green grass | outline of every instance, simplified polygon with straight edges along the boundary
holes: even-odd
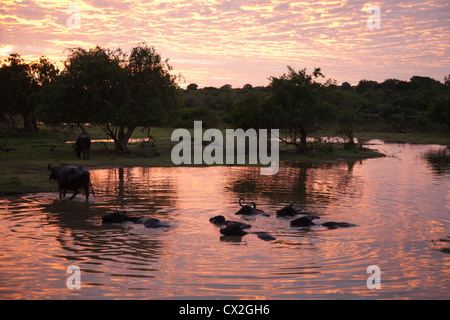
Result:
[[[7,152],[0,151],[0,162],[2,169],[0,173],[0,195],[7,195],[40,192],[57,191],[56,182],[48,180],[49,175],[48,164],[66,163],[72,165],[79,165],[89,169],[115,167],[149,166],[154,167],[165,167],[174,166],[171,159],[171,151],[170,147],[178,143],[169,141],[173,128],[153,128],[150,133],[154,138],[156,143],[155,147],[150,149],[151,155],[142,151],[140,142],[128,144],[131,154],[127,155],[118,154],[114,152],[114,143],[110,142],[105,145],[101,142],[92,144],[90,154],[90,160],[81,160],[75,157],[75,153],[70,143],[64,143],[65,140],[74,141],[79,134],[79,130],[61,129],[55,130],[42,126],[39,131],[34,133],[19,131],[12,133],[0,132],[0,146],[15,149]],[[316,162],[352,161],[366,158],[384,156],[376,152],[355,147],[345,149],[343,144],[316,144],[313,150],[306,154],[300,154],[294,152],[280,143],[280,160],[286,160]],[[88,127],[87,129],[92,139],[104,139],[108,138],[100,127]],[[145,138],[147,133],[137,129],[131,137],[135,139]]]
[[[169,157],[155,156],[151,157],[143,156],[139,143],[130,144],[131,155],[119,155],[114,152],[114,143],[110,142],[106,144],[108,151],[102,143],[93,143],[90,152],[90,160],[81,160],[76,157],[71,143],[63,143],[64,140],[72,141],[76,139],[79,133],[67,131],[53,131],[43,127],[39,132],[33,133],[19,131],[13,134],[0,134],[0,145],[15,149],[7,152],[0,152],[0,162],[2,169],[0,173],[0,194],[6,195],[11,194],[51,191],[56,190],[56,183],[48,181],[49,173],[48,164],[52,163],[56,165],[60,163],[67,163],[73,165],[79,165],[90,169],[98,167],[143,166],[169,166],[173,165]],[[164,149],[170,147],[170,129],[158,129],[150,132],[158,142],[157,146],[152,150],[155,154],[164,153]],[[92,139],[107,139],[106,134],[99,128],[87,128]],[[137,129],[132,138],[144,138],[145,134]]]

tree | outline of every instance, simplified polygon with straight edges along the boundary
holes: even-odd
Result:
[[[44,86],[55,80],[59,72],[55,65],[50,62],[46,57],[41,56],[38,61],[32,62],[30,65],[32,75],[35,83],[39,86]]]
[[[29,131],[34,131],[38,130],[35,114],[35,110],[38,104],[38,97],[40,89],[57,75],[57,69],[45,58],[41,57],[39,61],[28,64],[16,53],[11,53],[7,60],[0,66],[0,81],[2,84],[0,87],[0,112],[11,119],[17,114],[22,114],[24,130]],[[15,125],[14,120],[11,120],[14,127]]]
[[[55,100],[49,104],[50,120],[57,123],[66,122],[75,123],[79,125],[86,122],[102,126],[108,136],[114,140],[116,152],[129,153],[128,142],[136,127],[141,126],[149,128],[154,125],[166,125],[170,122],[171,110],[177,106],[176,95],[177,91],[176,78],[169,73],[171,68],[166,61],[162,62],[161,57],[153,48],[143,43],[132,49],[128,58],[120,49],[111,50],[97,46],[91,49],[75,48],[70,50],[70,54],[65,62],[65,68],[55,84],[51,86],[55,93]]]
[[[272,124],[276,127],[283,130],[285,138],[280,137],[281,141],[295,146],[299,152],[305,152],[308,150],[307,143],[307,136],[319,126],[325,124],[334,115],[331,105],[321,98],[322,90],[324,89],[323,85],[315,81],[318,77],[324,77],[319,67],[315,69],[312,74],[307,74],[305,69],[297,71],[288,66],[288,72],[279,77],[271,77],[270,87],[272,88],[273,98],[272,109],[265,112],[272,120]]]
[[[368,90],[372,90],[379,84],[375,81],[369,80],[363,79],[365,80],[360,80],[357,86],[356,85],[356,90],[358,93],[362,93],[368,91]]]
[[[141,126],[148,127],[155,125],[168,126],[171,122],[174,109],[180,106],[179,88],[176,82],[177,77],[169,73],[173,69],[169,64],[167,59],[163,62],[161,57],[156,51],[154,47],[150,47],[142,42],[140,45],[132,49],[126,68],[131,90],[133,97],[133,109],[136,113],[137,124]]]
[[[253,92],[250,91],[245,94],[241,100],[234,105],[233,110],[225,116],[225,120],[235,128],[241,128],[245,130],[252,128],[257,129],[264,128],[263,118],[265,113],[261,111],[263,100]]]
[[[187,86],[187,90],[192,90],[190,91],[196,90],[198,89],[198,85],[194,83],[192,83]]]
[[[445,124],[450,129],[450,94],[448,91],[447,94],[444,93],[435,98],[434,102],[430,106],[427,112],[427,116],[432,120]]]
[[[343,90],[350,91],[352,88],[353,87],[349,84],[351,83],[345,82],[344,81],[341,85],[341,89]]]

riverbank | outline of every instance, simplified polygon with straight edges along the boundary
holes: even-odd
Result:
[[[10,151],[0,151],[0,162],[2,169],[0,173],[0,196],[28,193],[57,191],[56,182],[48,180],[49,172],[47,168],[49,163],[59,164],[64,163],[86,167],[87,169],[142,166],[155,167],[166,167],[175,166],[171,159],[171,148],[177,143],[169,141],[173,129],[167,128],[158,128],[152,129],[151,133],[153,140],[149,143],[146,133],[141,130],[136,130],[132,137],[134,142],[129,144],[131,155],[122,155],[114,152],[114,144],[110,142],[92,142],[89,161],[77,159],[71,143],[66,143],[76,139],[79,134],[78,130],[52,130],[43,126],[40,131],[33,133],[18,131],[14,133],[1,133],[0,138],[0,145],[5,149]],[[311,151],[305,154],[296,153],[280,144],[280,160],[311,162],[331,162],[352,161],[385,156],[374,150],[358,145],[347,147],[342,143],[318,143],[314,145]],[[357,133],[357,137],[373,138],[418,143],[434,143],[450,145],[449,138],[444,136],[435,136],[424,134],[403,134]],[[97,140],[104,140],[108,138],[100,128],[88,128],[91,138]]]
[[[450,135],[441,133],[442,134],[426,133],[412,133],[372,132],[356,132],[355,137],[366,139],[378,139],[382,140],[386,142],[401,143],[420,144],[437,144],[446,146],[450,146]]]

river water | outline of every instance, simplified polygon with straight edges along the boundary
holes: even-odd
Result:
[[[122,168],[90,170],[95,193],[87,202],[79,195],[73,200],[58,200],[58,193],[41,193],[0,199],[0,298],[5,299],[366,299],[450,299],[450,254],[439,251],[450,244],[441,240],[450,237],[450,173],[448,148],[436,145],[389,144],[373,139],[371,147],[386,153],[387,157],[350,163],[318,164],[286,163],[275,176],[261,176],[257,167],[222,167]],[[355,227],[330,230],[320,225],[306,229],[290,227],[291,218],[277,217],[275,211],[290,203],[301,205],[320,216],[318,222],[335,221],[353,223]],[[269,232],[277,240],[263,241],[254,234],[237,237],[222,237],[219,228],[209,222],[209,218],[220,214],[230,219],[251,223],[251,230]],[[125,209],[130,216],[149,215],[171,224],[169,228],[151,229],[135,224],[102,224],[101,217],[116,209]],[[243,217],[235,215],[240,197],[253,201],[271,216]],[[68,267],[74,265],[80,268],[80,289],[67,289]],[[368,289],[368,277],[378,276],[380,288]],[[372,275],[367,268],[373,264],[380,271]]]

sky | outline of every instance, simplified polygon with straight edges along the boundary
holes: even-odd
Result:
[[[431,77],[442,82],[450,72],[450,5],[448,0],[403,1],[399,0],[369,2],[356,0],[294,1],[260,0],[207,1],[185,0],[168,1],[84,0],[53,1],[49,0],[0,0],[0,59],[4,60],[12,52],[19,53],[28,63],[44,55],[61,68],[70,48],[76,47],[91,48],[97,45],[112,49],[120,48],[126,52],[143,41],[154,48],[173,68],[172,73],[183,76],[179,82],[181,88],[195,82],[199,87],[230,85],[235,89],[247,84],[255,86],[267,86],[271,76],[280,76],[291,66],[297,70],[306,68],[309,73],[319,66],[326,78],[334,79],[339,84],[346,81],[354,85],[363,79],[381,81],[388,79],[408,80],[415,75]]]

